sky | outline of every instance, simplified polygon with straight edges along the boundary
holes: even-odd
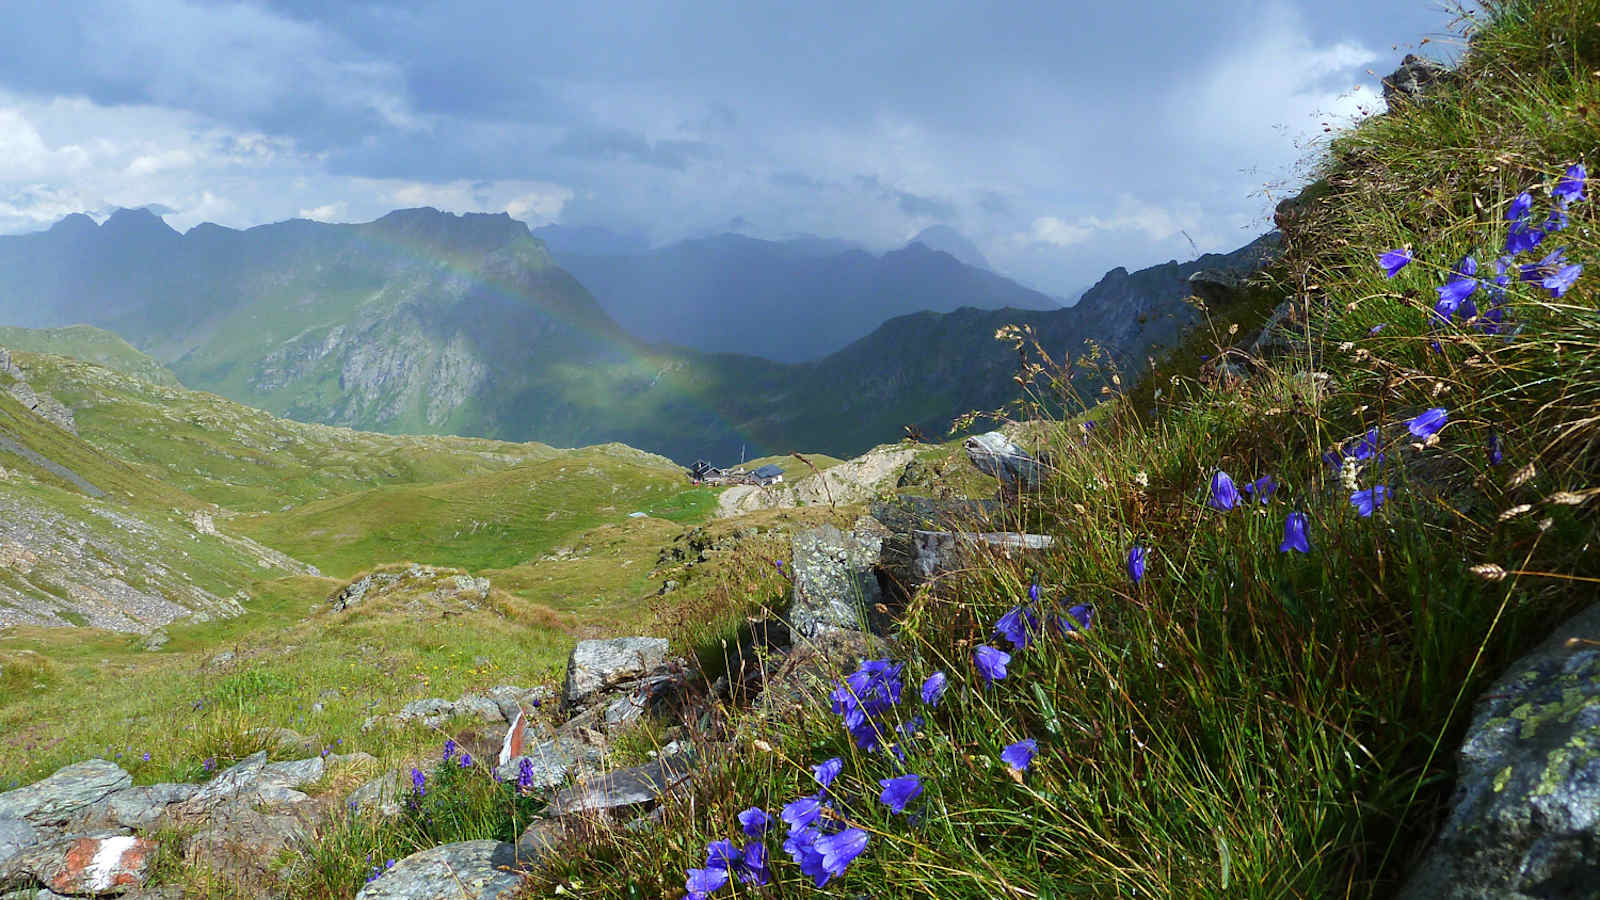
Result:
[[[206,221],[242,228],[296,217],[359,223],[404,206],[507,213],[530,224],[595,225],[659,244],[733,230],[773,240],[805,234],[854,240],[877,252],[899,246],[927,225],[947,224],[970,238],[1001,273],[1070,300],[1112,266],[1140,267],[1239,247],[1270,228],[1270,207],[1302,182],[1327,126],[1383,110],[1378,80],[1413,50],[1451,60],[1460,50],[1454,15],[1436,0],[1243,0],[1239,2],[1023,0],[1005,2],[676,0],[562,3],[489,0],[414,0],[210,2],[206,0],[0,0],[7,35],[0,59],[0,234],[42,230],[69,213],[149,206],[180,231]]]

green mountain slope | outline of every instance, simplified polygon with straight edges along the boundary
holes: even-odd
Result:
[[[114,333],[88,325],[73,325],[55,329],[34,329],[0,326],[0,346],[21,351],[52,354],[96,364],[154,384],[172,387],[181,386],[177,377],[163,365],[137,349]]]

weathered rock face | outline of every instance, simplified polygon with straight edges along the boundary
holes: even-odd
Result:
[[[1541,646],[1517,662],[1481,697],[1458,755],[1460,769],[1450,814],[1434,845],[1400,896],[1405,900],[1531,900],[1535,898],[1594,897],[1600,889],[1600,608],[1598,604],[1563,625]]]
[[[964,449],[971,463],[981,471],[998,479],[1004,488],[1011,491],[1031,491],[1038,487],[1042,472],[1041,463],[998,430],[965,439]]]
[[[886,623],[884,615],[878,610],[883,598],[875,570],[883,542],[889,532],[869,517],[861,517],[848,534],[829,524],[801,531],[792,536],[791,546],[794,586],[788,618],[790,626],[798,636],[812,637],[829,630],[880,630]]]
[[[578,642],[569,658],[563,697],[569,709],[581,707],[597,695],[628,680],[641,678],[667,662],[668,639],[647,637],[624,637],[604,640],[586,640]]]
[[[356,896],[358,900],[490,900],[512,897],[524,880],[518,873],[518,857],[515,845],[503,842],[482,840],[457,843],[430,848],[405,858],[364,886]]]
[[[734,486],[723,491],[718,500],[718,517],[741,515],[761,509],[826,505],[841,506],[868,502],[890,487],[917,454],[916,449],[897,446],[883,446],[822,471],[799,479],[791,485],[758,486],[748,485]]]
[[[64,767],[44,780],[0,795],[0,819],[23,819],[35,825],[57,825],[65,822],[76,812],[104,798],[113,792],[131,787],[132,777],[113,763],[105,760],[94,759]]]
[[[24,849],[31,846],[39,840],[40,833],[34,826],[25,820],[10,818],[0,818],[0,885],[5,884],[5,877],[12,861],[18,857]]]

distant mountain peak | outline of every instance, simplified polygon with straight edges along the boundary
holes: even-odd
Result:
[[[933,250],[945,252],[966,265],[986,270],[993,271],[992,267],[976,245],[953,228],[942,224],[937,224],[923,229],[907,243],[907,247],[919,243]]]
[[[171,228],[160,215],[147,208],[119,208],[114,211],[101,227],[112,232],[133,232],[160,233],[178,236],[178,232]]]

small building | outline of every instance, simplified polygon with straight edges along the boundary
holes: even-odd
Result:
[[[776,464],[765,464],[749,474],[755,483],[763,486],[783,483],[783,470]]]
[[[721,484],[727,480],[728,474],[725,470],[719,468],[702,459],[695,462],[687,471],[689,478],[697,484]]]

